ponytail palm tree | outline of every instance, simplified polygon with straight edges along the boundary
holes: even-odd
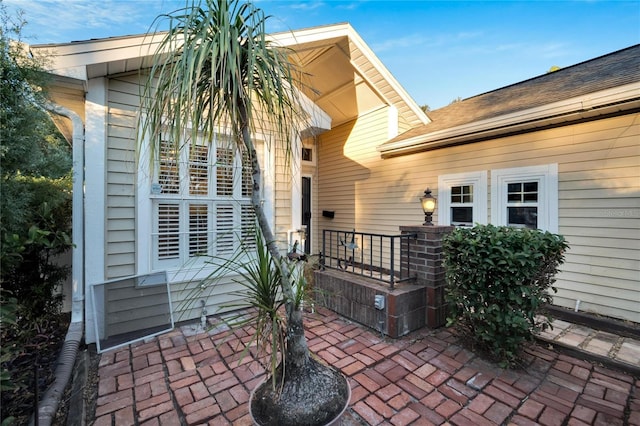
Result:
[[[300,380],[304,383],[312,383],[309,375],[321,378],[327,375],[310,356],[303,329],[302,312],[298,309],[289,265],[280,252],[260,199],[262,172],[252,135],[258,132],[267,135],[267,148],[283,150],[291,155],[292,142],[298,135],[298,128],[306,121],[296,88],[301,87],[302,72],[291,60],[291,51],[273,44],[267,39],[265,29],[266,17],[261,10],[248,3],[241,3],[235,0],[204,0],[190,5],[171,14],[158,17],[167,19],[170,26],[154,56],[143,96],[140,141],[150,141],[148,148],[155,159],[161,135],[170,136],[177,154],[185,140],[194,143],[199,137],[209,141],[222,129],[231,136],[232,144],[247,155],[251,165],[252,183],[251,201],[264,242],[279,272],[286,313],[286,332],[279,365],[271,374],[280,376],[274,399],[300,399],[300,394],[286,396],[286,385],[288,381]],[[318,400],[318,389],[311,389],[308,401],[298,401],[309,406]],[[309,420],[291,420],[291,422],[310,424]],[[293,388],[298,393],[301,388],[297,383]],[[285,420],[273,420],[283,425]],[[327,383],[317,385],[327,388]],[[331,411],[326,406],[320,410]]]

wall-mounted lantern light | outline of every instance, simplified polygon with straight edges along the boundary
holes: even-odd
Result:
[[[424,196],[420,198],[422,208],[425,214],[425,221],[423,225],[429,226],[433,226],[432,220],[432,216],[435,210],[436,202],[436,198],[431,195],[431,191],[428,187],[424,192]]]

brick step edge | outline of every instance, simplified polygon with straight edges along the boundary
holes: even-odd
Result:
[[[580,348],[555,341],[536,335],[535,337],[537,341],[547,345],[550,345],[559,351],[565,354],[576,358],[595,362],[607,367],[630,374],[637,378],[640,377],[640,366],[636,366],[622,361],[590,352]]]

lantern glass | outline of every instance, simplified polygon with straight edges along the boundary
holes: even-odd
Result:
[[[424,212],[426,213],[428,212],[433,213],[435,209],[435,199],[431,198],[422,198],[422,207]]]
[[[424,192],[424,196],[420,198],[422,208],[425,215],[425,220],[424,225],[433,225],[432,221],[432,215],[435,210],[436,204],[436,198],[431,195],[431,191],[428,187]]]

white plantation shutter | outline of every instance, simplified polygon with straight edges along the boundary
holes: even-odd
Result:
[[[216,246],[217,254],[231,253],[234,249],[234,212],[233,205],[228,204],[226,205],[218,205],[216,209]]]
[[[151,257],[152,269],[170,269],[207,262],[204,256],[226,256],[234,253],[241,241],[247,249],[255,249],[254,227],[255,223],[255,214],[250,202],[253,186],[249,156],[246,152],[230,147],[229,138],[224,135],[215,135],[212,141],[199,140],[195,143],[183,143],[177,152],[174,143],[166,138],[160,140],[155,178],[150,195],[153,214],[151,246],[152,250]]]
[[[157,207],[157,231],[156,235],[157,243],[156,251],[158,260],[174,259],[178,259],[180,254],[180,208],[179,204],[160,203]]]
[[[255,212],[252,206],[247,204],[241,206],[241,239],[246,249],[251,249],[255,248],[255,233],[254,229],[255,225]]]
[[[209,225],[208,204],[189,204],[189,255],[190,257],[209,254],[209,237],[208,235]]]
[[[170,141],[164,139],[160,141],[159,152],[159,159],[158,182],[161,187],[161,192],[164,194],[180,194],[180,184],[178,162],[179,154],[176,150],[173,143]]]
[[[209,150],[207,145],[194,145],[190,147],[189,166],[189,191],[190,195],[208,195],[209,179],[209,160],[208,156]]]
[[[232,149],[228,148],[217,148],[216,153],[216,172],[217,194],[219,196],[233,196],[233,171],[234,153]]]
[[[252,172],[251,163],[249,155],[246,151],[242,151],[242,197],[250,197],[252,194],[253,183],[252,178]]]

